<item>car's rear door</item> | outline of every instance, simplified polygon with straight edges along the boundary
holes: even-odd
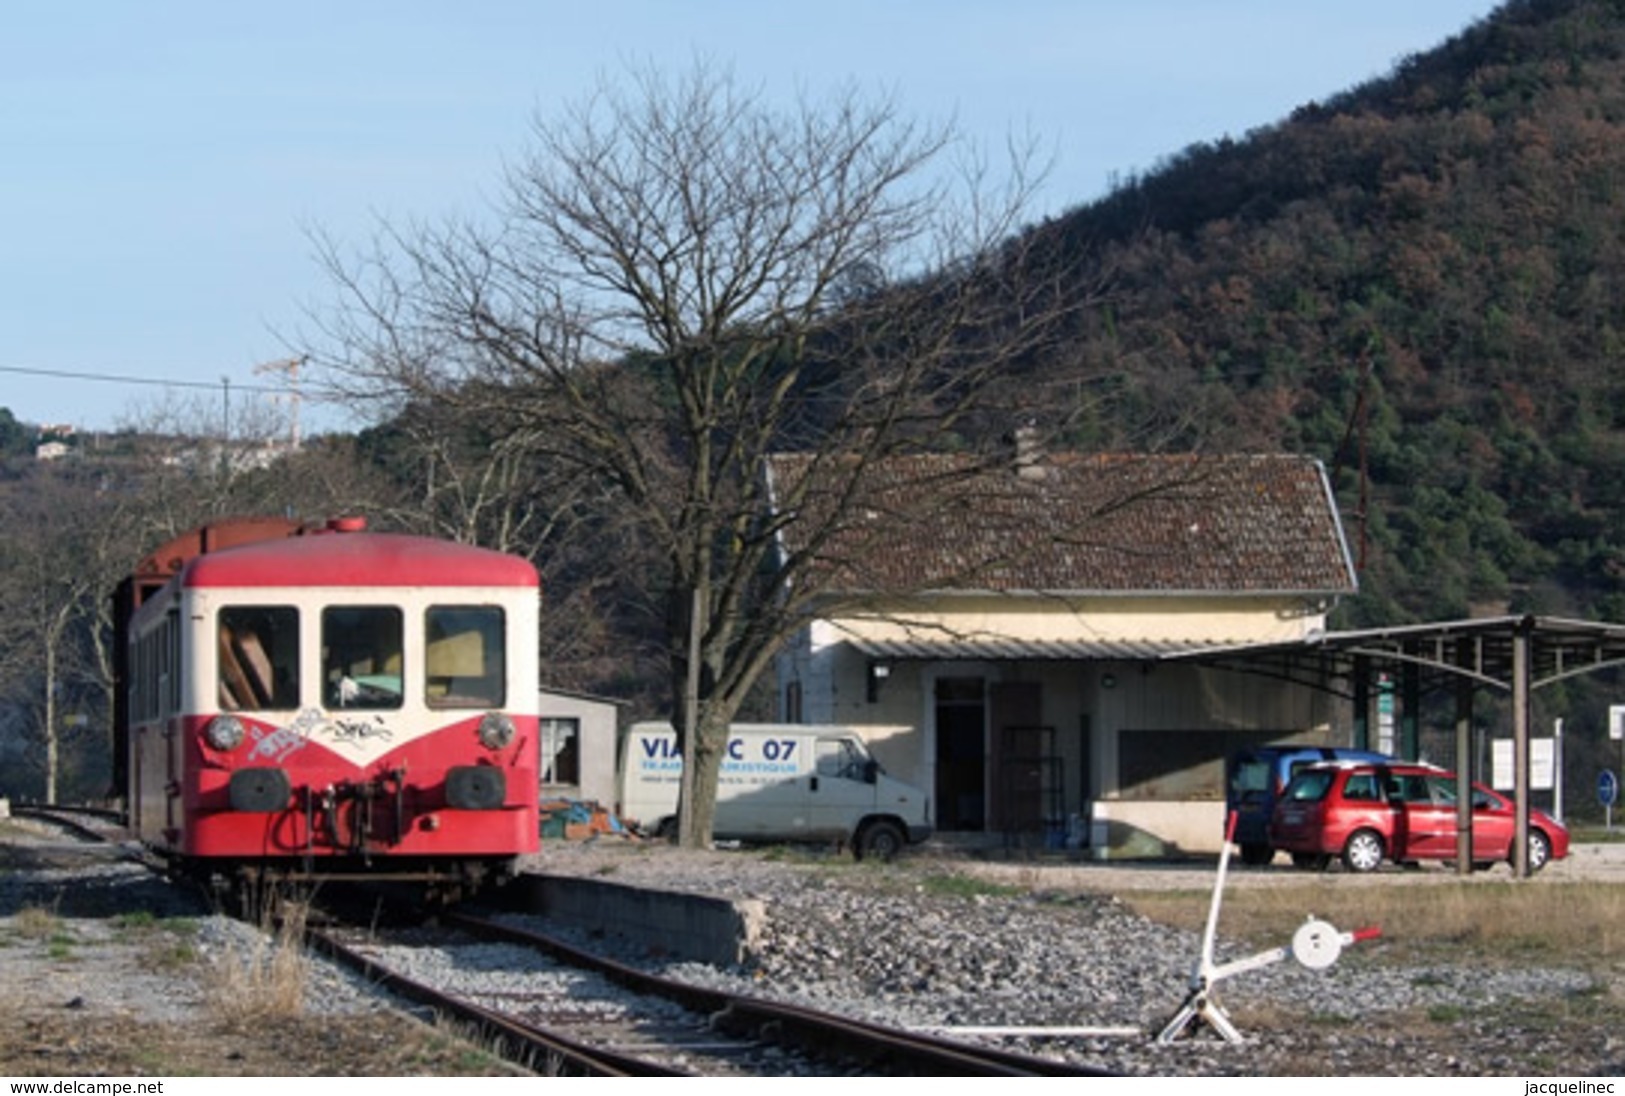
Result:
[[[1510,857],[1515,826],[1515,811],[1511,801],[1476,785],[1473,790],[1473,859],[1480,862],[1506,859]]]

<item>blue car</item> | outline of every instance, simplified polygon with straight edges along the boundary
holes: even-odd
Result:
[[[1226,819],[1233,813],[1236,819],[1233,841],[1239,846],[1243,862],[1250,865],[1266,865],[1273,859],[1275,850],[1270,843],[1267,830],[1277,801],[1297,771],[1311,764],[1328,761],[1385,762],[1393,759],[1380,753],[1355,749],[1287,744],[1241,750],[1231,756],[1227,768],[1227,790]]]

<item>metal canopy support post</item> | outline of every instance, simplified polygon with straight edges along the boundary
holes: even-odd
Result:
[[[1403,649],[1407,657],[1400,667],[1400,755],[1406,760],[1415,761],[1420,759],[1421,667],[1419,663],[1421,648],[1418,643],[1406,643]]]
[[[1457,874],[1465,876],[1472,873],[1474,856],[1472,833],[1473,810],[1472,797],[1473,763],[1472,740],[1472,714],[1475,689],[1473,680],[1464,674],[1455,678],[1455,730],[1457,817]],[[1461,667],[1470,668],[1473,654],[1472,641],[1464,637],[1456,640],[1456,661]]]
[[[1371,665],[1368,655],[1356,654],[1353,659],[1352,689],[1353,739],[1351,746],[1356,749],[1367,750],[1371,749],[1370,742]]]
[[[1530,637],[1533,624],[1532,618],[1526,617],[1517,623],[1512,636],[1512,701],[1515,821],[1513,857],[1514,874],[1518,878],[1530,877],[1529,850],[1530,771]]]

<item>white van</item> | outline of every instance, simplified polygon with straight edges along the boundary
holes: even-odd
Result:
[[[928,799],[921,790],[885,775],[858,735],[846,727],[797,724],[737,724],[732,727],[727,752],[721,764],[713,835],[716,839],[754,841],[829,841],[849,844],[856,858],[891,859],[908,843],[922,841],[931,834]],[[672,727],[666,723],[638,723],[629,728],[621,763],[621,819],[649,833],[666,833],[675,823],[683,765]]]

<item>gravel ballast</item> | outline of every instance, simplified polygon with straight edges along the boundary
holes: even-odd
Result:
[[[726,969],[680,962],[598,934],[574,933],[577,942],[676,978],[783,999],[886,1024],[965,1034],[967,1028],[1112,1028],[1113,1035],[1000,1035],[1003,1044],[1129,1075],[1421,1075],[1584,1076],[1625,1072],[1617,972],[1605,965],[1545,968],[1533,962],[1440,954],[1423,964],[1395,962],[1380,944],[1351,947],[1328,971],[1309,971],[1289,960],[1231,978],[1221,986],[1222,999],[1248,1040],[1231,1046],[1204,1029],[1170,1046],[1154,1037],[1181,1004],[1200,945],[1198,934],[1141,918],[1121,896],[1161,878],[1205,909],[1212,865],[1138,873],[1060,865],[999,865],[916,853],[892,865],[856,865],[833,855],[744,850],[691,853],[659,846],[606,842],[550,845],[529,866],[535,871],[754,900],[767,914],[746,961]],[[378,1031],[413,1024],[365,986],[323,964],[313,962],[304,982],[302,1013],[328,1040],[302,1059],[258,1057],[220,1036],[218,967],[241,962],[262,946],[250,928],[220,916],[116,856],[95,857],[61,868],[31,854],[0,870],[0,974],[26,1038],[11,1047],[0,1041],[0,1072],[132,1072],[165,1072],[101,1047],[72,1057],[58,1032],[130,1030],[131,1048],[152,1039],[155,1028],[204,1030],[219,1054],[197,1069],[205,1073],[488,1072],[490,1063],[467,1064],[452,1054],[393,1061]],[[174,963],[154,958],[153,937],[131,927],[151,918],[191,922],[190,957]],[[47,911],[63,946],[24,929],[30,911]],[[522,986],[538,977],[511,951],[498,974]],[[1256,952],[1231,940],[1221,922],[1219,962]],[[1414,889],[1420,902],[1442,872],[1391,882]],[[362,1065],[344,1033],[353,1028],[377,1055]],[[423,956],[424,969],[456,963],[455,953]],[[1295,878],[1285,870],[1247,879],[1250,886]],[[989,880],[959,889],[941,887],[942,878]]]
[[[934,878],[1002,872],[963,861],[913,856],[886,867],[746,852],[695,853],[605,844],[551,846],[535,863],[538,871],[757,900],[768,910],[765,926],[747,961],[734,970],[670,961],[600,940],[619,957],[688,981],[781,998],[882,1023],[952,1032],[973,1028],[1112,1029],[1113,1036],[1001,1037],[1006,1045],[1133,1074],[1617,1074],[1625,1064],[1625,1049],[1608,1025],[1620,1016],[1611,972],[1530,965],[1432,962],[1422,965],[1383,962],[1381,946],[1354,945],[1329,970],[1309,970],[1289,959],[1222,981],[1218,993],[1249,1041],[1232,1046],[1204,1028],[1169,1046],[1155,1038],[1183,1002],[1200,949],[1200,934],[1148,921],[1112,892],[1123,875],[1101,866],[1007,865],[1001,875],[1020,884],[945,894]],[[1214,868],[1210,863],[1166,872],[1175,887],[1212,887]],[[1216,962],[1246,957],[1260,949],[1227,943],[1222,920]],[[1392,880],[1426,901],[1426,885],[1450,876],[1435,870],[1421,878]],[[1141,869],[1125,881],[1143,887],[1152,874]],[[1291,881],[1297,873],[1281,870],[1261,879]],[[1579,1022],[1601,1012],[1602,1030]],[[1574,1013],[1573,1026],[1550,1019]],[[1207,894],[1192,897],[1205,914]]]

